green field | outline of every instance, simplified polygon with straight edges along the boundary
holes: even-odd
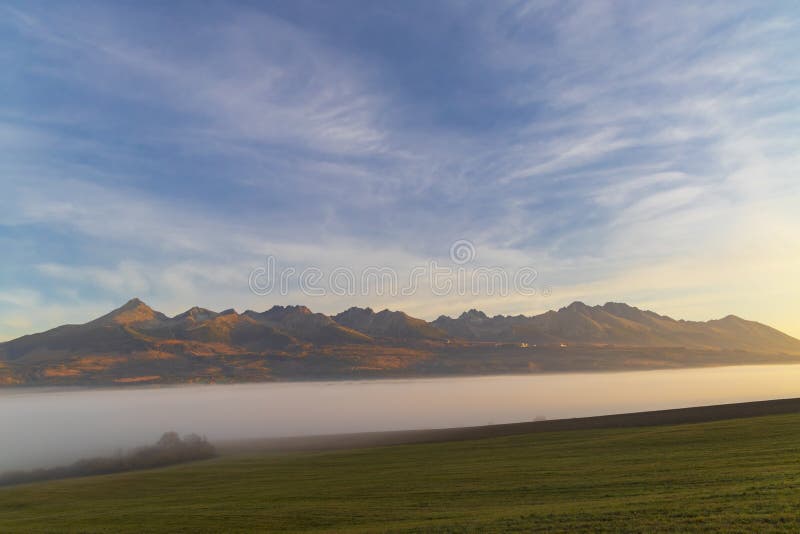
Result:
[[[800,413],[686,425],[607,430],[577,430],[478,440],[318,453],[267,454],[225,457],[157,470],[59,481],[0,489],[0,532],[73,531],[79,532],[220,531],[412,531],[457,532],[516,531],[688,531],[751,532],[800,530]]]

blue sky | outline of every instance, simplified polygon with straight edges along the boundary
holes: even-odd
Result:
[[[800,179],[800,7],[794,2],[580,2],[114,2],[1,2],[0,12],[0,340],[67,322],[83,322],[137,295],[168,314],[194,306],[265,309],[276,303],[302,303],[329,314],[353,305],[387,306],[430,319],[476,306],[490,313],[536,313],[580,299],[590,303],[621,301],[688,319],[707,319],[732,313],[765,322],[800,337]],[[468,238],[478,250],[474,266],[535,267],[546,295],[436,297],[426,290],[398,298],[251,294],[248,273],[273,254],[282,265],[361,268],[373,264],[405,271],[430,259],[446,261],[451,242]]]

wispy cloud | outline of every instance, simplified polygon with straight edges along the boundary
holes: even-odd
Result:
[[[31,329],[17,318],[25,316],[38,329],[64,317],[37,313],[47,307],[99,309],[131,292],[149,293],[168,312],[193,303],[262,308],[243,284],[249,268],[269,253],[303,265],[376,264],[406,269],[425,259],[444,255],[454,239],[473,239],[486,265],[535,265],[554,293],[550,299],[407,299],[402,306],[429,317],[472,305],[492,311],[533,312],[577,298],[614,298],[698,318],[731,306],[800,335],[800,316],[785,311],[800,289],[785,267],[796,264],[797,227],[800,60],[795,60],[800,13],[791,6],[746,3],[620,2],[413,3],[396,9],[384,4],[202,7],[186,13],[178,6],[144,7],[95,4],[3,7],[1,27],[7,44],[0,56],[5,93],[0,102],[0,238],[8,253],[0,294],[29,297],[3,300],[6,337]],[[344,302],[332,299],[309,304],[332,312]]]

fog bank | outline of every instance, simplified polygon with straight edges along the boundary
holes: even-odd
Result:
[[[552,419],[800,396],[800,365],[777,365],[612,373],[538,375],[366,381],[286,383],[89,390],[0,389],[0,471],[44,467],[151,443],[166,431],[203,434],[212,442],[230,439],[484,425],[484,424],[529,421],[541,416]]]

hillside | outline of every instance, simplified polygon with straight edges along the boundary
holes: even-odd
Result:
[[[768,326],[731,315],[719,320],[700,322],[677,320],[621,303],[607,303],[601,306],[589,306],[580,302],[575,302],[566,307],[536,316],[486,316],[483,312],[471,310],[454,319],[443,315],[431,324],[454,336],[472,340],[541,343],[562,343],[607,344],[627,346],[661,347],[676,346],[694,349],[722,349],[797,353],[800,341]]]
[[[383,310],[377,313],[370,308],[360,308],[354,307],[332,317],[336,322],[373,337],[404,339],[443,339],[449,335],[442,330],[421,319],[411,317],[404,312],[398,311]]]
[[[316,313],[304,306],[274,306],[262,312],[226,310],[220,313],[197,307],[171,317],[154,310],[137,298],[103,316],[82,325],[67,325],[0,344],[0,384],[109,384],[322,379],[639,369],[715,365],[800,362],[800,341],[765,325],[732,316],[705,322],[677,320],[618,302],[592,307],[579,302],[537,316],[489,316],[475,309],[454,318],[443,316],[431,323],[399,311],[352,308],[333,316]]]
[[[41,483],[0,489],[0,531],[9,532],[73,531],[78,532],[157,532],[178,530],[196,532],[302,532],[532,532],[793,532],[800,521],[796,490],[800,480],[797,446],[800,435],[800,414],[791,414],[665,426],[539,432],[475,440],[365,448],[330,452],[277,454],[256,451],[156,470]]]

